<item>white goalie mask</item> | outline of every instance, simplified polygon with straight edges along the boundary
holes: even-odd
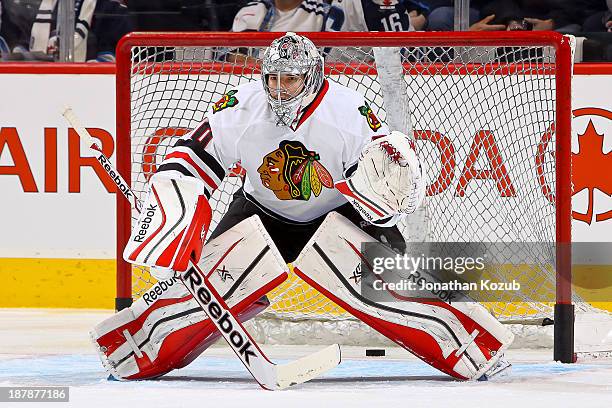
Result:
[[[278,118],[277,126],[290,126],[298,121],[304,108],[314,100],[323,83],[323,59],[314,44],[307,38],[288,31],[287,34],[273,41],[264,53],[262,65],[262,79],[271,109]],[[291,74],[303,77],[302,81],[303,87],[296,86],[296,89],[290,90],[283,88],[280,80],[281,74]],[[273,74],[277,75],[277,79],[271,88],[268,79]]]

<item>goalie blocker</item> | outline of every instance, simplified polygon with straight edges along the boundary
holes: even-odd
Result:
[[[150,188],[136,226],[132,232],[123,254],[125,260],[136,264],[181,272],[186,270],[190,259],[197,263],[200,258],[203,244],[208,231],[212,215],[203,180],[192,177],[188,177],[173,171],[155,173],[149,181]],[[171,272],[165,278],[173,276]]]

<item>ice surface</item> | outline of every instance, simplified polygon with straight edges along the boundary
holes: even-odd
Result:
[[[570,365],[551,362],[550,350],[532,351],[512,350],[508,357],[514,366],[505,377],[486,382],[457,382],[422,363],[401,349],[389,348],[385,358],[366,358],[362,347],[343,348],[343,362],[335,369],[318,379],[281,392],[272,392],[261,390],[228,348],[221,343],[207,351],[191,365],[155,381],[127,382],[109,381],[87,339],[87,329],[110,314],[107,311],[33,310],[1,309],[0,314],[0,386],[56,385],[70,387],[70,402],[51,405],[89,408],[142,407],[307,407],[311,408],[332,407],[479,407],[483,406],[520,408],[531,407],[612,407],[612,362],[608,360],[593,361]],[[276,361],[283,362],[317,350],[321,346],[264,346],[265,351]],[[42,403],[0,403],[0,407],[50,406]]]

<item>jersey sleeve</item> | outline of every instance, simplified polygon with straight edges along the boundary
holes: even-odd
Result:
[[[205,183],[207,197],[210,198],[214,190],[218,188],[229,168],[238,160],[235,146],[231,143],[224,143],[224,139],[221,134],[213,135],[213,129],[209,120],[205,118],[196,128],[179,139],[170,150],[159,167],[157,172],[168,171],[175,171],[187,176],[197,177]]]

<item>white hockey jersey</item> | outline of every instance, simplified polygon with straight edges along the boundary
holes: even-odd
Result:
[[[287,222],[309,222],[348,202],[334,187],[334,183],[342,179],[355,168],[362,149],[374,137],[389,134],[388,128],[376,116],[363,96],[357,92],[326,80],[316,98],[304,111],[294,127],[276,126],[277,118],[270,108],[262,83],[258,81],[243,85],[231,90],[213,106],[207,118],[194,130],[180,139],[160,166],[159,171],[172,170],[201,178],[210,189],[209,194],[217,188],[228,168],[238,161],[246,171],[244,195],[269,214]]]

